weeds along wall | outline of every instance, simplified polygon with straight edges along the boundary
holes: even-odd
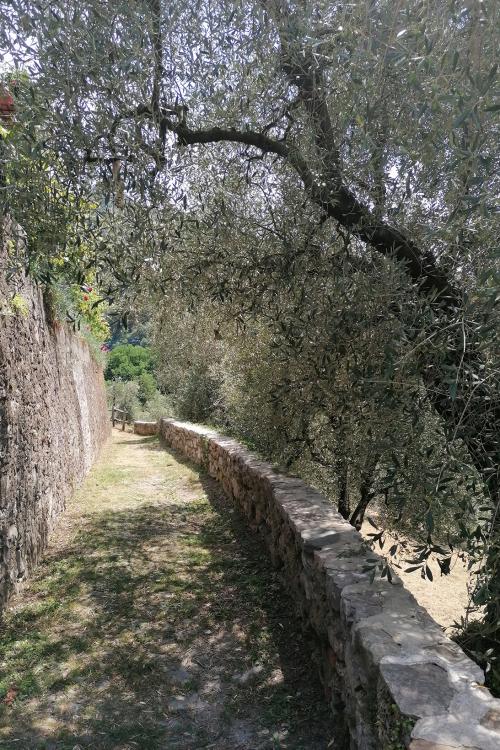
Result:
[[[93,358],[88,346],[66,326],[48,322],[41,290],[24,276],[7,281],[5,270],[6,249],[0,249],[0,611],[19,581],[28,576],[47,544],[49,533],[56,519],[64,508],[66,499],[91,466],[110,430],[102,369]]]
[[[317,665],[332,712],[332,722],[336,750],[498,750],[500,746],[500,700],[494,699],[483,685],[483,671],[454,644],[394,575],[392,584],[385,579],[370,580],[367,563],[379,558],[365,543],[359,533],[342,518],[324,497],[300,480],[277,473],[236,442],[200,426],[161,419],[160,434],[167,444],[205,469],[216,480],[266,542],[273,565],[281,571],[283,581],[291,593],[311,641]]]

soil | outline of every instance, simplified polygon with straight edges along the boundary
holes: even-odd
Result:
[[[385,531],[384,538],[384,545],[381,550],[377,543],[374,548],[378,553],[384,555],[392,564],[396,562],[398,566],[393,568],[401,579],[405,587],[413,594],[416,599],[443,628],[452,637],[465,614],[469,600],[469,588],[470,576],[464,561],[455,554],[452,558],[451,569],[449,575],[441,575],[440,569],[435,559],[431,557],[428,562],[433,576],[432,581],[427,578],[422,578],[419,571],[405,572],[408,568],[413,567],[404,559],[412,556],[409,551],[419,543],[403,535],[395,536]],[[398,541],[402,541],[408,545],[408,550],[405,555],[401,550],[393,559],[389,554],[389,549]],[[370,539],[369,535],[380,531],[382,527],[381,521],[379,529],[374,529],[370,523],[365,520],[362,527],[361,532],[365,538]],[[374,521],[379,525],[376,511],[370,514]],[[479,613],[469,615],[469,619],[479,616]]]

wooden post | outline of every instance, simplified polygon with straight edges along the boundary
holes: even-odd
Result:
[[[123,414],[122,423],[122,431],[125,431],[126,422],[127,414],[124,410],[122,413]]]
[[[115,424],[115,407],[113,402],[112,407],[112,415],[111,413],[112,421],[112,425],[114,428]]]

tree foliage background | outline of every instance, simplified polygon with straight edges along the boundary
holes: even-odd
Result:
[[[487,668],[491,685],[500,690],[499,291],[498,35],[500,6],[492,0],[357,0],[349,3],[300,0],[174,0],[136,0],[116,3],[0,1],[0,42],[7,54],[11,80],[17,76],[15,120],[2,130],[2,201],[26,231],[25,254],[11,258],[51,284],[56,254],[75,280],[92,271],[107,300],[150,307],[156,318],[156,339],[163,358],[163,384],[185,416],[225,423],[269,455],[313,478],[332,494],[344,515],[357,524],[374,496],[384,496],[392,524],[410,524],[424,539],[413,565],[426,577],[428,555],[437,553],[446,573],[451,551],[444,541],[467,549],[475,576],[474,603],[485,608],[481,624],[468,627],[463,643]]]

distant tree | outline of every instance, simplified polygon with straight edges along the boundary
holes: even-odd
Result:
[[[157,390],[155,377],[148,371],[143,371],[139,376],[137,380],[139,384],[139,392],[138,397],[142,404],[144,404],[152,398],[155,394]]]
[[[153,359],[151,351],[147,348],[130,344],[123,344],[116,347],[110,352],[106,369],[105,376],[107,380],[117,380],[128,381],[135,380],[140,382],[142,376],[151,374],[153,367]],[[146,379],[146,390],[149,384],[147,377]]]
[[[138,383],[134,381],[122,382],[113,381],[107,383],[108,399],[110,405],[127,413],[127,417],[128,421],[133,421],[139,415],[141,408],[141,404],[138,397],[139,389]]]

